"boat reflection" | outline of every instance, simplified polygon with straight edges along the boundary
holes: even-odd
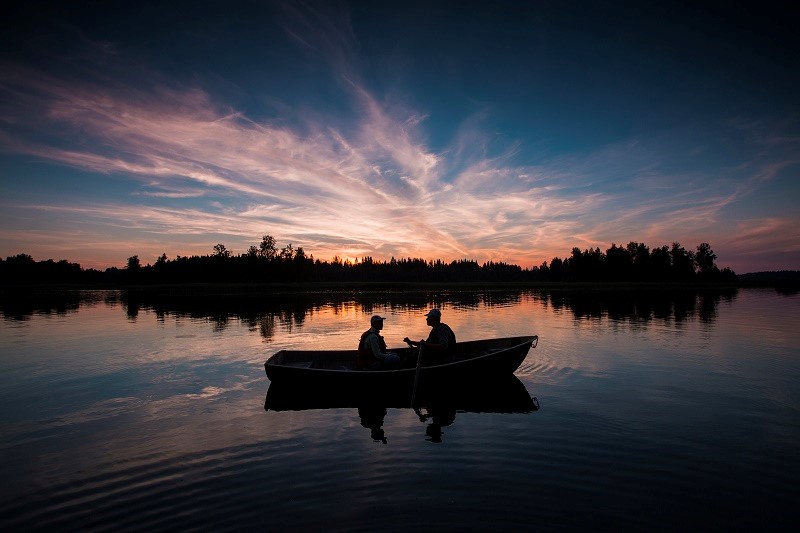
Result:
[[[388,408],[413,409],[420,421],[426,424],[426,440],[436,443],[442,442],[443,429],[453,423],[458,413],[531,413],[539,409],[538,399],[530,395],[523,382],[512,375],[477,384],[473,383],[428,389],[422,387],[413,394],[415,406],[411,406],[412,390],[407,387],[390,389],[348,390],[321,388],[310,390],[300,387],[292,387],[274,383],[269,386],[265,401],[265,411],[294,411],[341,408],[356,408],[363,427],[370,430],[370,437],[376,442],[388,443],[383,427]]]

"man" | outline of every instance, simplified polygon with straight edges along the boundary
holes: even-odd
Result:
[[[453,362],[454,358],[456,343],[456,338],[454,333],[450,327],[446,324],[441,322],[441,311],[437,308],[433,308],[426,315],[426,324],[432,328],[426,340],[412,341],[407,337],[402,340],[413,347],[420,347],[422,355],[422,362],[423,366],[429,366]]]
[[[357,359],[356,364],[358,369],[363,370],[389,370],[399,368],[401,361],[399,356],[392,352],[387,352],[387,348],[385,340],[379,333],[383,328],[383,322],[385,318],[378,315],[373,315],[370,320],[371,328],[362,334],[359,342]]]

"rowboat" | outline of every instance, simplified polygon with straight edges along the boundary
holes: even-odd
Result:
[[[538,344],[538,336],[534,335],[459,342],[456,346],[454,362],[430,366],[426,366],[424,350],[421,357],[422,364],[418,371],[415,367],[392,370],[357,370],[355,366],[357,350],[280,350],[265,362],[265,371],[271,383],[289,384],[294,386],[315,387],[324,386],[339,390],[369,387],[376,389],[389,387],[404,388],[417,382],[429,385],[439,383],[479,379],[512,374],[521,364],[531,348]],[[417,353],[417,348],[390,349],[404,359]]]

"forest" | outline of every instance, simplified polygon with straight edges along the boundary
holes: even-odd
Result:
[[[406,258],[377,261],[368,256],[354,262],[336,257],[329,261],[322,261],[306,254],[303,248],[289,244],[279,249],[273,236],[264,235],[258,246],[252,245],[244,254],[234,255],[223,243],[215,244],[208,255],[187,257],[179,255],[172,259],[163,254],[152,264],[143,264],[137,255],[129,257],[124,268],[112,267],[105,270],[83,269],[80,264],[64,260],[36,260],[27,253],[0,259],[0,277],[5,285],[49,284],[136,285],[203,283],[368,282],[657,282],[695,282],[704,283],[737,282],[737,275],[729,268],[720,269],[716,264],[717,256],[708,243],[702,243],[693,250],[688,250],[678,243],[651,248],[643,243],[630,242],[625,246],[612,245],[604,252],[599,248],[581,250],[575,246],[566,258],[555,257],[529,269],[518,265],[490,261],[480,264],[475,260],[464,259],[445,262],[439,259]]]

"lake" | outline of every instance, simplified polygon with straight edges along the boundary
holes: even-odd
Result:
[[[798,520],[800,461],[800,295],[765,289],[719,291],[677,290],[518,290],[368,291],[222,295],[198,288],[142,293],[107,291],[70,292],[2,301],[0,331],[0,524],[3,529],[144,530],[194,529],[335,530],[782,530]],[[383,333],[390,347],[427,336],[424,312],[438,306],[460,341],[533,334],[540,338],[515,375],[525,399],[535,397],[537,409],[482,408],[480,389],[475,391],[477,405],[436,418],[436,413],[395,407],[265,410],[269,386],[262,364],[280,349],[353,349],[373,313],[387,316]]]

